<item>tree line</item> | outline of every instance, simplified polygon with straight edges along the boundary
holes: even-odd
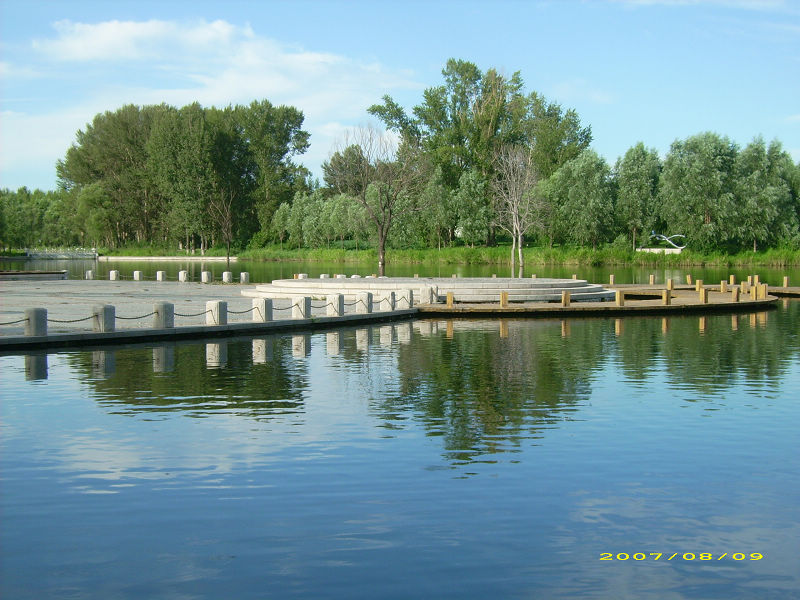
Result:
[[[223,109],[201,107],[129,106],[94,117],[57,165],[58,192],[1,191],[0,238],[7,247],[49,244],[117,247],[136,242],[172,245],[190,251],[215,245],[240,248],[279,244],[294,247],[360,247],[368,243],[377,248],[380,272],[386,263],[386,247],[439,247],[457,245],[494,245],[500,240],[511,241],[511,261],[522,261],[524,244],[596,246],[611,243],[633,248],[647,244],[650,232],[685,235],[688,247],[705,252],[779,247],[800,248],[800,168],[778,142],[756,138],[743,149],[723,135],[707,132],[674,142],[665,158],[638,142],[611,166],[591,148],[592,134],[576,113],[534,92],[526,93],[520,72],[507,76],[492,68],[484,72],[469,61],[450,59],[443,70],[443,84],[426,89],[419,104],[408,111],[388,95],[367,110],[386,130],[364,127],[349,131],[322,166],[323,182],[312,181],[308,170],[293,161],[308,148],[309,134],[302,129],[303,113],[294,107],[276,107],[265,100]]]

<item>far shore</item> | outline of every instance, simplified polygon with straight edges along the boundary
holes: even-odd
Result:
[[[99,256],[96,260],[105,262],[130,261],[144,262],[155,261],[167,261],[182,262],[186,261],[205,262],[224,262],[228,259],[224,256],[208,256],[186,255],[184,256]],[[239,257],[231,256],[229,262],[237,262]]]

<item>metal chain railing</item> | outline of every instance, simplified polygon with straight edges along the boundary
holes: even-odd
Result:
[[[153,311],[149,313],[141,316],[132,317],[128,317],[119,315],[115,315],[115,318],[119,319],[128,320],[133,320],[140,319],[152,316],[159,313],[157,312],[159,311]]]
[[[94,314],[87,317],[70,320],[61,320],[57,319],[47,318],[47,322],[60,323],[73,323],[85,321],[89,320],[94,318]]]
[[[236,311],[228,309],[227,313],[232,314],[244,314],[257,310],[258,307],[252,307],[252,308],[241,311]],[[260,314],[260,309],[259,312]]]
[[[0,326],[12,325],[24,322],[26,322],[30,319],[28,317],[24,317],[24,318],[14,321],[6,322],[0,322]]]
[[[188,314],[184,314],[176,312],[173,312],[174,316],[187,317],[193,317],[205,315],[211,312],[213,312],[209,309],[206,310],[201,312]]]

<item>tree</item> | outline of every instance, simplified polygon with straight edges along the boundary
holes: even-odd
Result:
[[[358,201],[367,213],[376,237],[378,254],[378,270],[380,275],[384,275],[386,260],[386,241],[397,218],[418,208],[415,198],[425,180],[419,153],[409,142],[399,145],[390,136],[368,127],[354,130],[345,138],[344,149],[333,154],[330,160],[323,164],[326,184],[333,190],[351,196]]]
[[[485,179],[475,171],[468,171],[461,175],[458,187],[454,195],[455,199],[456,213],[458,217],[457,234],[466,243],[472,245],[486,239],[487,233],[490,227],[494,215],[490,207],[486,204],[485,199],[487,195],[488,185]]]
[[[656,199],[661,165],[656,149],[646,149],[644,144],[639,142],[625,153],[624,157],[617,161],[615,169],[618,188],[617,195],[617,215],[621,222],[628,232],[634,249],[636,249],[638,233],[650,227],[656,207]]]
[[[538,182],[538,176],[532,160],[532,153],[529,149],[519,146],[506,146],[501,149],[496,158],[495,169],[495,178],[492,184],[493,196],[496,218],[496,224],[509,233],[512,239],[511,258],[512,275],[515,270],[515,248],[518,252],[520,269],[525,268],[522,248],[525,234],[535,225],[540,211],[537,210],[534,192]]]
[[[561,166],[546,183],[545,191],[556,210],[559,221],[557,229],[568,241],[581,245],[591,245],[594,250],[599,243],[607,239],[613,225],[613,201],[610,177],[610,170],[604,159],[591,150],[584,150],[579,156]]]
[[[664,164],[659,195],[662,214],[669,227],[669,233],[685,235],[689,244],[700,250],[712,250],[724,247],[735,238],[735,168],[737,152],[737,146],[727,138],[711,132],[707,132],[673,143]]]

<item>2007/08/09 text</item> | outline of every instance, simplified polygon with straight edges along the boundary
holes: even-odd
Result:
[[[761,553],[724,553],[720,554],[708,553],[694,553],[690,552],[682,553],[676,552],[670,555],[658,552],[642,553],[616,553],[604,552],[600,554],[599,560],[604,561],[625,561],[629,560],[640,561],[653,560],[657,561],[662,559],[669,561],[674,559],[688,561],[698,560],[702,561],[723,560],[725,559],[737,561],[757,561],[764,558]]]

